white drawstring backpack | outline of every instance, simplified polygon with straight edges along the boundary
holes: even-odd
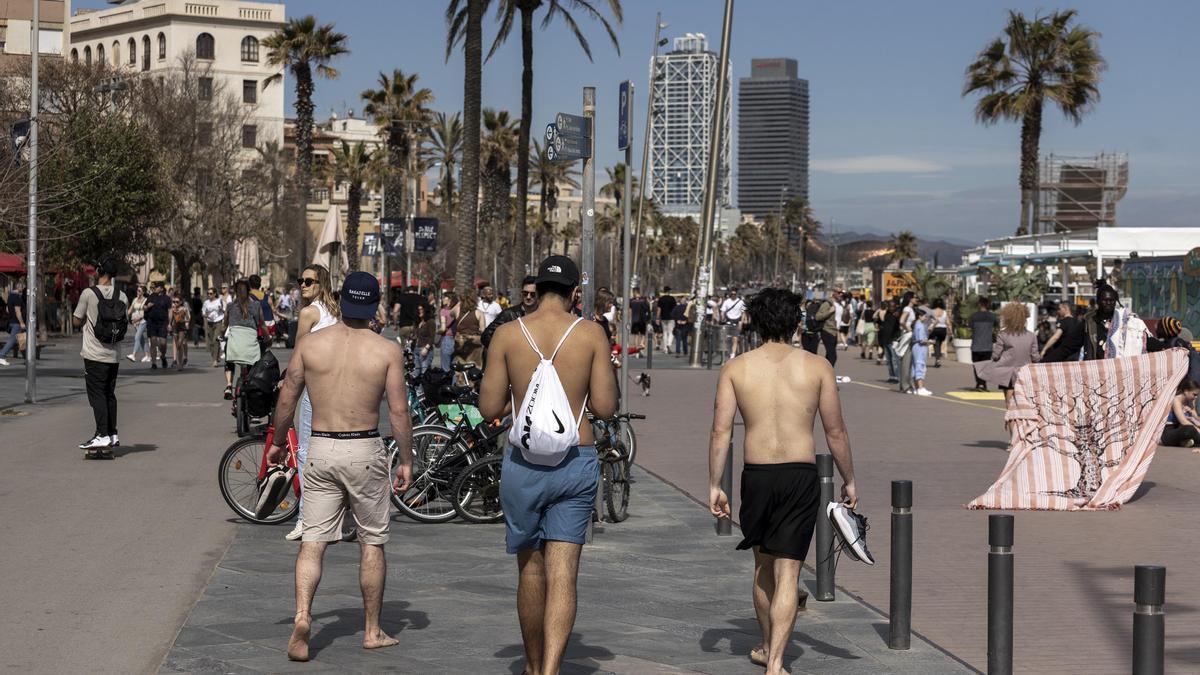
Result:
[[[545,466],[556,466],[563,461],[571,447],[578,445],[579,437],[578,429],[586,406],[586,396],[578,416],[572,413],[569,401],[553,363],[554,358],[569,335],[582,319],[578,317],[562,336],[549,359],[542,354],[522,320],[518,319],[521,330],[532,349],[538,354],[540,361],[531,378],[521,406],[514,409],[514,421],[508,437],[510,443],[521,450],[523,457],[530,463]]]

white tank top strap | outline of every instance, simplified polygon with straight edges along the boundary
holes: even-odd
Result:
[[[318,320],[309,331],[315,332],[324,328],[334,325],[337,321],[330,311],[319,301],[312,304],[317,308],[320,316]]]

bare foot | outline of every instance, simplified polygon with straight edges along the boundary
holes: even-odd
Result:
[[[398,644],[398,640],[392,638],[381,630],[378,630],[373,633],[368,633],[364,636],[363,645],[363,649],[376,649],[388,647]]]
[[[759,645],[751,650],[749,654],[749,658],[752,663],[759,666],[766,667],[767,665],[767,654],[763,646]]]
[[[311,631],[311,618],[308,612],[296,614],[293,633],[289,641],[287,653],[289,660],[305,662],[309,661],[309,653],[308,642]]]

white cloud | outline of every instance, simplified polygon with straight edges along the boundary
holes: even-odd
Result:
[[[894,155],[871,155],[865,156],[830,159],[818,159],[812,161],[811,168],[816,171],[839,174],[913,173],[911,174],[922,174],[939,173],[949,170],[948,166],[930,160]]]

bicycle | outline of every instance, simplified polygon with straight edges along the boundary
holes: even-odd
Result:
[[[634,419],[645,419],[644,415],[633,413],[624,413],[607,420],[596,419],[589,412],[589,418],[592,422],[596,448],[600,466],[601,496],[604,502],[609,522],[616,523],[622,522],[628,518],[629,489],[632,458],[629,448],[626,444],[623,429],[628,429],[632,434],[632,428],[629,422]]]
[[[294,498],[285,497],[271,514],[263,518],[256,518],[255,513],[259,492],[259,483],[266,474],[268,467],[267,452],[274,438],[275,427],[268,424],[265,435],[241,438],[228,447],[219,462],[218,483],[223,498],[233,511],[243,519],[256,524],[273,524],[289,520],[298,513],[301,490],[299,472],[293,479],[292,492]],[[295,428],[289,430],[287,437],[285,466],[296,469],[298,443]]]

